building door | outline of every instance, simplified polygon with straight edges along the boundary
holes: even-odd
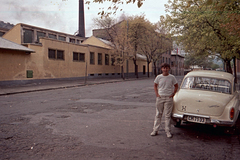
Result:
[[[143,75],[147,74],[146,73],[146,67],[147,66],[143,65]]]

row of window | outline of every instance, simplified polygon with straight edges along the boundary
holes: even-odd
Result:
[[[33,43],[34,37],[34,31],[29,29],[23,29],[23,42],[26,43]],[[62,41],[67,41],[65,36],[62,36],[54,34],[49,33],[48,36],[48,38],[61,40]],[[44,32],[37,31],[36,34],[37,38],[37,42],[39,42],[39,38],[42,37],[47,37],[46,33]],[[80,40],[72,38],[69,38],[69,42],[73,43],[76,44],[74,43],[80,44],[81,42]]]
[[[162,63],[166,63],[170,64],[171,63],[171,59],[166,57],[166,60],[165,57],[162,57]]]
[[[50,49],[48,49],[48,57],[49,59],[64,60],[64,51],[60,50]],[[85,53],[83,53],[73,52],[73,61],[80,62],[85,62]],[[95,64],[95,54],[94,52],[90,52],[90,64]],[[102,53],[98,53],[98,65],[102,65],[102,58],[103,54]],[[109,65],[110,57],[109,59],[109,54],[105,54],[105,65]],[[112,66],[113,64],[114,60],[112,57],[111,62],[112,60]]]

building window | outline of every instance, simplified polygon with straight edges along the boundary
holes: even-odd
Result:
[[[77,44],[80,44],[80,40],[77,40]]]
[[[60,36],[59,35],[58,40],[65,41],[66,41],[66,37],[62,36]]]
[[[98,65],[102,65],[102,53],[98,53]]]
[[[166,58],[162,57],[162,63],[164,63],[164,59]]]
[[[23,37],[23,43],[32,43],[33,41],[33,30],[25,29],[23,29],[24,34]]]
[[[169,57],[169,64],[171,64],[171,59]]]
[[[57,59],[64,60],[64,52],[60,50],[57,50]]]
[[[48,55],[49,59],[55,59],[55,54],[56,50],[50,49],[49,48]]]
[[[109,65],[109,54],[105,54],[105,65]]]
[[[85,62],[85,55],[86,54],[82,53],[73,52],[73,61]]]
[[[60,50],[48,49],[48,58],[51,59],[64,60],[64,51]]]
[[[38,32],[37,30],[37,42],[39,42],[39,38],[44,37],[46,37],[46,33],[42,32]]]
[[[70,37],[70,42],[73,43],[75,43],[75,39],[71,38]]]
[[[53,34],[49,34],[48,37],[53,39],[57,39],[57,36]]]
[[[94,56],[95,58],[94,52],[90,52],[90,64],[95,64],[95,61]]]
[[[74,52],[73,53],[73,61],[78,61],[78,53]]]

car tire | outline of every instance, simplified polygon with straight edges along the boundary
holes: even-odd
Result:
[[[237,119],[237,120],[234,127],[235,127],[236,131],[237,134],[240,135],[240,112]]]
[[[176,121],[176,124],[173,126],[179,128],[181,125],[181,120]]]

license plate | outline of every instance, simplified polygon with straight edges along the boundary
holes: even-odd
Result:
[[[206,122],[206,118],[199,117],[193,116],[188,116],[187,119],[187,121],[191,122],[200,123],[205,123]]]

